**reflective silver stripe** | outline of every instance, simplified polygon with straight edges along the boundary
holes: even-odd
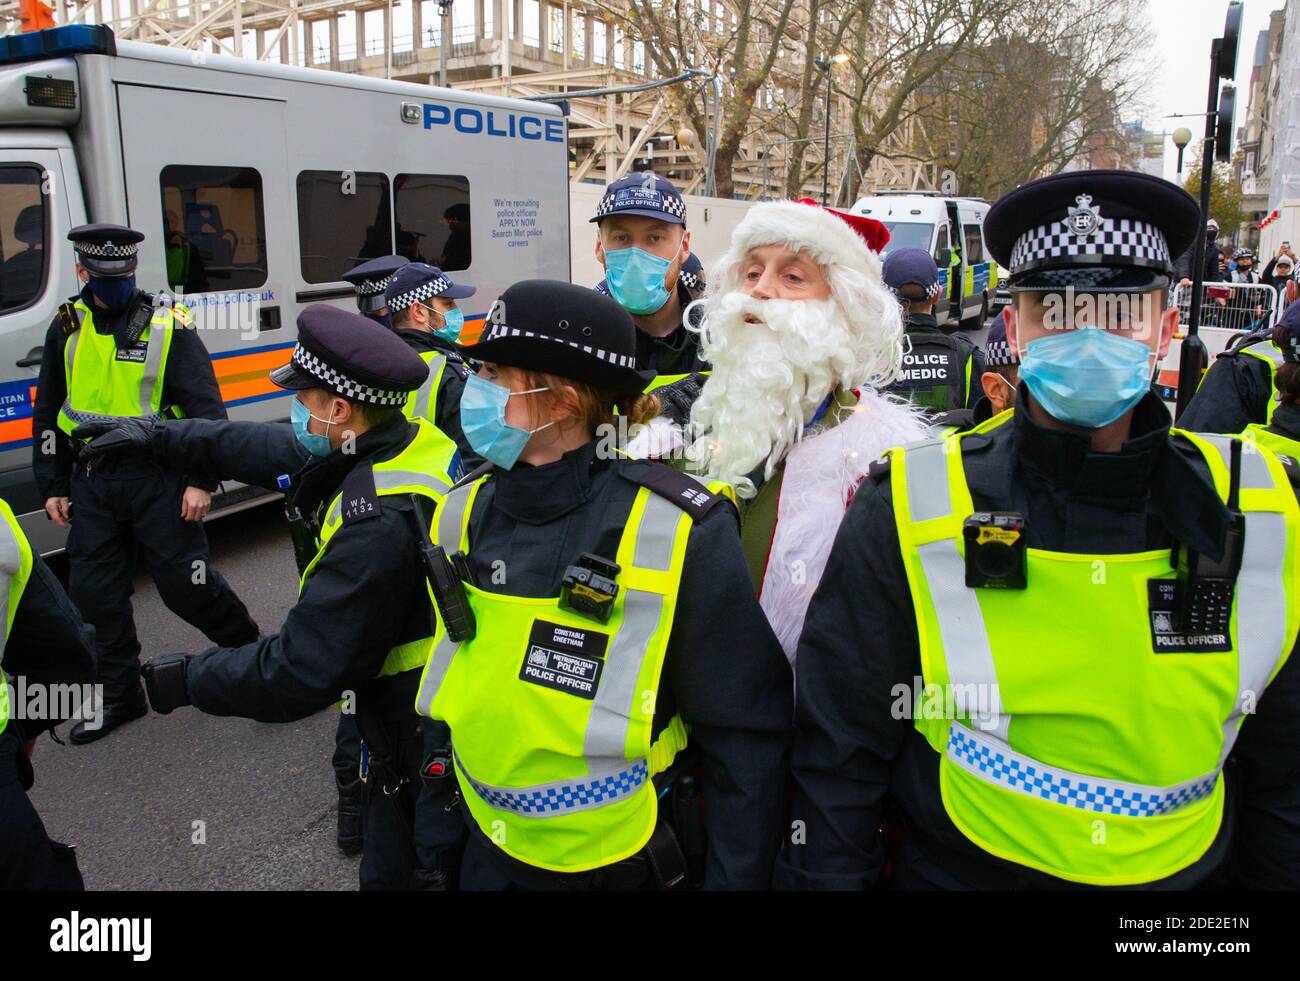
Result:
[[[926,440],[907,447],[905,460],[910,516],[913,523],[951,515],[951,500],[949,490],[947,454],[944,450],[945,440]]]
[[[638,791],[649,779],[648,762],[643,758],[632,761],[618,760],[612,766],[584,777],[520,788],[497,787],[480,782],[470,774],[453,747],[457,764],[476,794],[491,807],[527,817],[545,817],[602,807],[626,799]]]
[[[7,639],[9,593],[13,578],[20,573],[22,562],[22,552],[15,531],[6,520],[0,518],[0,651]],[[5,683],[0,672],[0,684]]]
[[[965,586],[965,565],[954,539],[943,539],[920,545],[917,550],[936,616],[955,707],[962,714],[969,715],[982,726],[1006,738],[1011,717],[1003,715],[996,672],[986,629],[975,592]],[[930,440],[907,447],[904,460],[909,511],[913,522],[952,515],[952,506],[944,441]]]
[[[448,494],[439,509],[433,541],[448,551],[453,553],[459,549],[467,511],[474,489],[481,481],[457,488]]]
[[[421,715],[431,718],[431,705],[444,679],[460,644],[444,634],[435,646],[425,669],[417,695],[416,710]]]
[[[1241,352],[1270,361],[1276,367],[1281,367],[1285,362],[1283,352],[1269,340],[1242,347]]]
[[[446,362],[446,355],[439,354],[427,362],[429,369],[429,376],[412,397],[412,415],[432,420],[431,405],[438,388],[439,374]]]
[[[1164,787],[1142,785],[1079,773],[1048,765],[1013,750],[1004,740],[955,722],[951,726],[945,756],[983,781],[1029,796],[1098,813],[1136,817],[1150,817],[1170,813],[1204,798],[1213,792],[1219,773],[1218,769],[1185,782]]]
[[[90,412],[84,412],[72,408],[70,399],[66,399],[60,410],[75,423],[82,424],[99,421],[114,423],[118,421],[121,417]],[[165,418],[162,414],[151,412],[142,417],[154,421],[161,421]]]
[[[637,681],[652,638],[660,622],[665,600],[662,594],[626,588],[622,621],[609,646],[602,675],[589,715],[583,746],[590,773],[595,773],[610,760],[625,761],[625,746],[633,713],[641,710],[635,701],[646,694],[636,692]],[[665,573],[671,568],[673,543],[680,520],[687,520],[681,509],[657,494],[643,491],[647,496],[646,505],[637,529],[633,552],[633,566]]]
[[[171,318],[169,310],[166,327],[151,322],[147,344],[144,372],[140,385],[140,406],[142,415],[148,415],[154,412],[152,401],[153,390],[163,369],[163,359],[166,346],[159,334],[159,326],[164,332],[170,329]]]
[[[1235,743],[1243,715],[1255,710],[1279,660],[1285,652],[1287,600],[1284,582],[1286,551],[1286,518],[1282,513],[1254,511],[1246,513],[1246,535],[1241,569],[1236,586],[1238,673],[1238,691],[1232,712],[1223,724],[1220,766],[1225,762]],[[1243,488],[1273,490],[1276,486],[1263,453],[1243,445],[1241,482]],[[1218,450],[1226,467],[1230,467],[1230,448],[1234,438],[1218,435],[1198,434]]]

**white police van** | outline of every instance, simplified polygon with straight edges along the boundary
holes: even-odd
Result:
[[[285,361],[295,339],[296,316],[305,304],[327,300],[354,309],[352,288],[340,277],[362,259],[396,252],[438,265],[479,289],[466,305],[467,336],[474,337],[492,300],[513,281],[533,277],[569,279],[568,163],[564,112],[555,106],[135,43],[117,43],[108,27],[71,25],[0,38],[0,488],[40,551],[61,548],[62,534],[45,516],[31,477],[33,391],[47,327],[60,304],[79,289],[67,231],[84,222],[126,223],[146,234],[136,278],[141,289],[170,292],[189,307],[202,331],[231,418],[265,420],[287,417],[286,395],[267,380],[267,370]],[[245,487],[219,497],[213,508],[246,505],[257,492]]]
[[[990,206],[982,198],[944,197],[935,192],[906,192],[884,192],[859,199],[850,210],[879,220],[890,229],[891,239],[884,253],[897,248],[920,248],[930,252],[938,266],[943,290],[935,310],[939,322],[972,330],[982,328],[990,315],[1006,303],[1007,295],[999,296],[999,267],[986,250],[981,226]]]

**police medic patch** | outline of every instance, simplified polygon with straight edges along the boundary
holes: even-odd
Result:
[[[1148,579],[1148,596],[1153,652],[1158,654],[1175,653],[1224,653],[1232,650],[1231,639],[1227,633],[1188,634],[1178,630],[1176,624],[1179,584],[1174,580]]]
[[[519,677],[522,681],[588,699],[595,697],[609,639],[608,634],[586,628],[564,626],[542,620],[534,620]]]

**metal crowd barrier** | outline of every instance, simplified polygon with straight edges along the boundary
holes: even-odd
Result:
[[[1211,282],[1202,285],[1203,294],[1199,327],[1215,327],[1237,332],[1270,331],[1279,313],[1279,294],[1274,287],[1261,283]],[[1180,325],[1187,326],[1190,322],[1192,288],[1190,284],[1176,287],[1175,300],[1180,312]]]

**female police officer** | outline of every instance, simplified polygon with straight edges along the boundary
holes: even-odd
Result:
[[[708,888],[765,888],[780,834],[791,707],[789,667],[752,592],[732,507],[719,483],[708,487],[664,466],[626,458],[596,436],[617,410],[639,420],[649,373],[636,371],[635,325],[614,300],[569,284],[529,280],[509,288],[493,306],[483,338],[465,352],[485,366],[467,381],[460,408],[465,437],[496,470],[462,482],[446,499],[434,527],[444,586],[436,591],[440,624],[417,698],[418,711],[448,723],[470,837],[462,868],[461,888],[672,888],[700,878]]]

